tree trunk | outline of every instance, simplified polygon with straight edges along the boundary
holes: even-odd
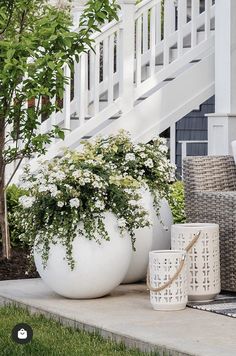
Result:
[[[6,196],[4,188],[5,186],[5,167],[3,155],[4,146],[5,138],[5,124],[3,119],[1,119],[0,122],[0,223],[2,239],[2,254],[4,258],[10,259],[11,255],[11,250],[9,234],[7,221],[6,200]]]

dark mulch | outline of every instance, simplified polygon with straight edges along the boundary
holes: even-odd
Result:
[[[33,278],[39,277],[34,265],[32,265],[32,263],[27,256],[29,256],[29,252],[25,249],[21,248],[15,248],[17,247],[13,248],[12,249],[12,256],[10,260],[5,259],[2,257],[2,253],[0,251],[0,280],[20,279]],[[0,248],[1,250],[1,245]]]

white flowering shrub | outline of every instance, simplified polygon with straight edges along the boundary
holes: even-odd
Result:
[[[154,198],[154,204],[158,215],[159,212],[160,202],[161,198],[169,198],[170,194],[170,183],[174,182],[175,178],[175,166],[171,164],[167,156],[168,149],[166,145],[166,139],[158,137],[152,140],[152,142],[146,144],[140,143],[135,144],[130,138],[129,134],[122,129],[117,135],[111,135],[105,138],[104,137],[100,137],[91,142],[84,142],[84,155],[89,159],[92,157],[99,157],[106,165],[119,174],[126,176],[126,174],[141,183],[141,185],[147,185]]]
[[[32,172],[27,165],[21,178],[21,187],[27,190],[27,195],[20,197],[20,203],[23,209],[19,209],[15,216],[19,231],[23,231],[20,238],[31,246],[39,249],[43,259],[44,267],[46,267],[51,244],[61,243],[65,248],[65,254],[69,265],[73,270],[75,263],[72,254],[72,243],[78,233],[89,239],[95,239],[99,244],[102,239],[109,240],[109,236],[104,223],[104,211],[114,212],[118,220],[118,225],[122,235],[126,230],[130,235],[134,246],[135,241],[134,236],[135,229],[151,225],[148,214],[140,204],[140,197],[139,192],[140,182],[131,176],[114,168],[113,164],[108,162],[103,156],[91,153],[89,157],[87,151],[83,153],[68,151],[63,158],[56,158],[50,162],[44,162],[36,172]]]

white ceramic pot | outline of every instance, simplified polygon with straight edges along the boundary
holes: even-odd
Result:
[[[168,204],[166,200],[162,198],[160,212],[160,216],[158,217],[155,210],[153,206],[153,198],[149,190],[143,188],[141,190],[142,198],[141,202],[143,207],[149,212],[151,221],[152,221],[152,226],[136,230],[135,237],[136,241],[135,243],[136,251],[133,251],[131,260],[129,268],[127,273],[122,283],[134,283],[143,280],[146,276],[149,258],[149,252],[154,249],[170,249],[170,242],[171,238],[170,234],[171,226],[173,222],[172,214]],[[169,227],[167,232],[164,226]],[[161,225],[161,219],[164,222]]]
[[[169,250],[171,247],[171,226],[173,223],[173,216],[169,205],[166,199],[164,198],[163,198],[160,203],[160,212],[158,217],[154,208],[153,211],[153,237],[152,250]]]
[[[132,251],[132,255],[129,267],[126,275],[123,281],[124,284],[130,283],[134,283],[141,280],[145,278],[147,270],[148,263],[149,257],[149,252],[152,248],[153,234],[153,226],[142,228],[136,230],[135,235],[135,251]],[[150,192],[147,189],[143,188],[139,190],[142,196],[141,204],[147,211],[152,213],[153,205],[153,200]],[[151,213],[150,214],[151,219]]]
[[[65,248],[60,244],[51,246],[47,267],[43,268],[41,256],[36,250],[34,253],[35,263],[38,271],[45,284],[57,293],[65,297],[77,299],[84,299],[101,297],[109,293],[121,283],[127,272],[130,262],[132,251],[131,239],[127,236],[121,237],[116,218],[114,214],[106,212],[105,215],[105,225],[110,237],[110,241],[103,240],[100,246],[96,241],[87,239],[82,236],[77,236],[73,242],[73,257],[76,262],[73,272],[68,265],[67,260],[65,260]]]

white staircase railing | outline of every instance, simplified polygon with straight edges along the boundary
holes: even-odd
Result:
[[[149,93],[163,83],[169,80],[190,63],[196,60],[200,60],[212,43],[212,29],[214,25],[214,0],[205,0],[205,5],[202,11],[199,0],[191,0],[191,13],[189,17],[189,0],[145,0],[135,6],[135,0],[122,0],[119,20],[109,23],[101,29],[101,33],[94,36],[94,52],[90,50],[80,56],[80,63],[74,63],[74,70],[70,73],[68,66],[64,69],[66,74],[70,79],[65,88],[61,111],[41,123],[41,131],[45,132],[51,129],[52,125],[57,124],[69,130],[65,142],[57,142],[52,144],[50,157],[56,155],[60,146],[77,147],[81,138],[92,136],[114,120],[119,120],[120,116],[128,112],[142,100],[148,97]],[[70,140],[70,131],[74,131],[73,140]]]

